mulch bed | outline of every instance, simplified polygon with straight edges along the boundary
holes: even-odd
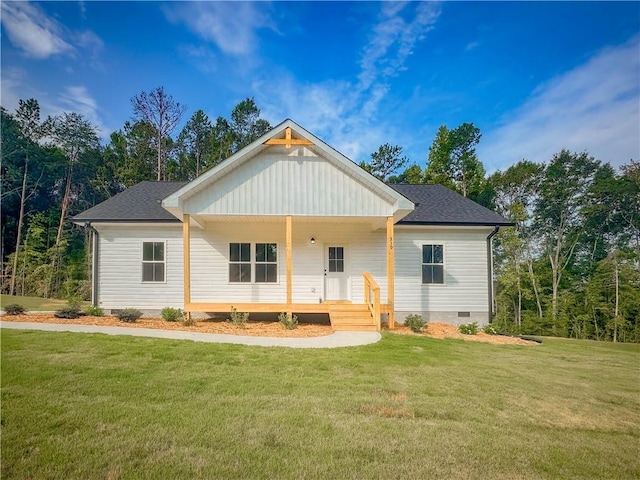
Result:
[[[440,339],[449,338],[496,344],[509,345],[537,345],[537,342],[530,341],[519,338],[500,335],[490,335],[480,331],[475,335],[466,335],[459,332],[458,328],[454,325],[443,323],[434,322],[428,323],[425,329],[423,329],[423,333],[414,333],[410,328],[403,325],[397,325],[392,332],[398,334],[406,335],[423,336]]]
[[[278,322],[258,321],[248,321],[245,328],[241,328],[223,320],[197,319],[195,326],[186,326],[179,322],[168,322],[158,318],[150,318],[144,317],[139,319],[134,323],[125,323],[112,316],[83,316],[77,319],[59,319],[50,314],[25,314],[15,316],[3,315],[1,321],[87,325],[129,327],[134,328],[144,328],[187,331],[191,332],[256,336],[304,338],[330,335],[334,330],[328,325],[305,323],[299,323],[297,328],[293,330],[288,330],[282,327]]]
[[[223,320],[203,319],[197,319],[195,326],[186,326],[179,322],[168,322],[158,318],[141,318],[134,323],[125,323],[112,316],[84,316],[77,319],[59,319],[50,314],[33,313],[13,316],[9,315],[2,315],[2,321],[15,322],[49,323],[144,328],[187,331],[201,333],[207,333],[254,336],[300,338],[324,336],[334,333],[331,326],[311,323],[299,323],[298,328],[291,330],[284,329],[279,323],[266,321],[248,321],[244,329]],[[438,339],[450,338],[498,344],[513,345],[536,345],[536,342],[524,340],[519,338],[496,335],[489,335],[479,331],[477,335],[465,335],[459,332],[456,326],[444,323],[428,323],[424,333],[417,334],[404,325],[397,325],[395,329],[389,332],[402,335],[425,336]]]

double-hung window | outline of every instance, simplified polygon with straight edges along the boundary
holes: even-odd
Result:
[[[142,269],[142,282],[165,282],[165,242],[143,242]]]
[[[251,243],[230,243],[229,270],[229,283],[244,283],[251,282]]]
[[[426,245],[422,245],[422,284],[444,284],[444,246],[441,244],[428,244]]]
[[[277,243],[256,243],[255,262],[255,283],[273,283],[277,282]]]
[[[277,243],[230,243],[229,266],[229,283],[277,283],[278,279],[277,248]]]

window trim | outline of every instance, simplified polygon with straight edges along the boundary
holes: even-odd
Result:
[[[141,274],[140,278],[142,284],[167,284],[167,240],[143,240],[141,244]],[[144,280],[144,264],[160,264],[160,263],[164,265],[164,271],[163,280],[159,281],[153,280]],[[144,245],[148,243],[153,243],[151,244],[162,243],[163,245],[163,261],[151,260],[144,260]]]
[[[422,243],[420,247],[420,278],[422,286],[441,286],[446,285],[446,246],[445,242],[431,242],[429,243]],[[442,282],[438,283],[433,282],[429,283],[425,283],[423,280],[423,275],[422,271],[424,265],[441,265],[443,270]],[[424,253],[424,246],[442,246],[442,263],[423,263]]]
[[[280,285],[280,244],[276,241],[228,241],[227,272],[227,284],[232,285]],[[240,264],[250,264],[250,281],[244,282],[233,282],[229,280],[229,266],[232,264]],[[230,259],[230,248],[231,244],[249,244],[250,250],[250,262],[232,262]],[[276,244],[276,262],[259,262],[256,260],[257,248],[258,244]],[[256,264],[264,265],[276,265],[276,282],[256,282]]]

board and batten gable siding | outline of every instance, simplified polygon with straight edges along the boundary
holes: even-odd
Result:
[[[445,321],[449,323],[468,323],[476,321],[481,325],[487,323],[488,301],[488,281],[486,239],[492,228],[476,228],[454,227],[445,228],[396,226],[395,237],[395,309],[400,319],[411,313],[424,314],[430,321]],[[421,275],[422,248],[426,244],[444,244],[444,262],[445,280],[444,284],[423,285]],[[470,312],[470,317],[458,317],[458,312]]]
[[[183,259],[182,224],[137,226],[123,224],[118,226],[95,225],[99,232],[99,281],[98,296],[99,306],[106,309],[119,309],[127,307],[156,310],[166,307],[183,308]],[[165,282],[142,282],[142,242],[160,242],[165,241]]]
[[[394,215],[394,200],[385,198],[381,192],[375,192],[357,180],[340,165],[329,159],[319,156],[306,146],[287,149],[283,147],[270,147],[226,174],[221,181],[214,182],[210,188],[203,189],[183,202],[182,208],[185,213],[195,215],[296,215],[319,216],[372,216],[385,217]]]

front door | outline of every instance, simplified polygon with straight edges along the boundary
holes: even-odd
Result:
[[[325,300],[349,300],[349,275],[348,270],[347,247],[331,245],[325,247],[325,267],[324,271],[325,279]]]

